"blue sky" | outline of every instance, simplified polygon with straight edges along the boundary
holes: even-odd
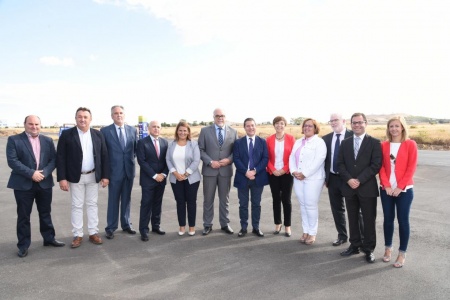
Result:
[[[242,122],[245,117],[254,117],[257,122],[270,121],[278,114],[288,119],[302,116],[327,121],[331,112],[340,111],[347,117],[357,111],[373,114],[403,113],[439,118],[450,118],[450,110],[447,103],[450,99],[450,5],[449,1],[369,0],[336,1],[200,0],[170,0],[164,1],[142,0],[54,0],[30,1],[0,0],[0,120],[5,120],[12,126],[23,121],[26,114],[38,114],[45,126],[73,122],[76,108],[83,105],[92,109],[94,124],[110,124],[110,106],[117,104],[125,105],[128,123],[137,124],[139,114],[148,120],[157,119],[163,122],[176,122],[180,119],[191,121],[211,121],[213,108],[220,107],[224,109],[229,120]]]

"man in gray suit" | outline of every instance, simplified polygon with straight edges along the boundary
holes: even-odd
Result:
[[[55,232],[51,216],[52,191],[54,184],[52,173],[56,166],[56,150],[52,139],[40,134],[40,127],[41,125],[39,117],[31,115],[26,117],[24,122],[25,132],[12,136],[8,137],[6,152],[8,165],[12,170],[7,187],[13,189],[17,205],[17,218],[18,256],[23,257],[27,256],[29,247],[31,243],[31,228],[30,219],[33,203],[35,201],[39,216],[40,228],[40,232],[44,240],[44,246],[63,247],[65,244],[55,239]]]
[[[107,225],[105,229],[106,238],[110,239],[114,239],[114,231],[118,228],[119,216],[119,205],[120,207],[120,222],[123,231],[133,235],[137,232],[132,228],[130,218],[130,209],[131,195],[135,174],[135,163],[137,139],[137,133],[136,128],[125,124],[125,111],[123,106],[116,105],[111,108],[111,116],[114,123],[101,129],[102,134],[104,135],[109,155],[110,181],[108,187],[108,196]]]
[[[219,221],[222,230],[229,234],[233,234],[233,230],[229,225],[229,194],[231,186],[231,178],[233,174],[233,170],[232,166],[233,160],[233,146],[238,137],[236,130],[226,125],[225,124],[225,115],[222,109],[218,108],[213,111],[214,124],[213,125],[202,128],[199,137],[198,142],[201,153],[201,158],[203,162],[202,168],[204,201],[203,206],[203,224],[204,226],[203,235],[208,235],[212,230],[214,214],[214,200],[217,187],[218,188],[219,204]]]

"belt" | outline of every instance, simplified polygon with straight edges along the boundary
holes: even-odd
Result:
[[[341,176],[339,174],[330,172],[330,175],[339,176]]]
[[[82,172],[80,173],[84,175],[89,174],[95,172],[95,168],[91,170],[86,172]]]

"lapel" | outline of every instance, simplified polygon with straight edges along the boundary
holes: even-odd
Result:
[[[217,147],[220,147],[216,133],[216,128],[214,123],[211,127],[211,138],[214,142]],[[225,141],[224,139],[224,143],[225,145]]]
[[[36,159],[30,142],[26,133],[24,132],[21,137],[27,149],[30,153],[31,157],[36,161]]]
[[[80,138],[78,132],[78,128],[75,126],[72,131],[71,134],[73,135],[73,139],[75,142],[75,143],[78,147],[81,152],[82,150]]]
[[[47,149],[47,144],[46,144],[43,136],[39,135],[40,147],[40,155],[39,168],[42,169],[42,167],[41,167],[45,157],[46,153],[48,153]]]
[[[115,142],[121,148],[120,142],[117,134],[115,125],[114,123],[110,126],[110,130],[109,131],[111,135],[112,135]]]

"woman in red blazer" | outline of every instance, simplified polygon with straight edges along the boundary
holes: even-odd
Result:
[[[266,140],[268,148],[269,159],[268,164],[266,169],[269,174],[269,180],[273,201],[273,206],[275,229],[273,233],[278,235],[281,230],[282,225],[281,210],[281,205],[283,206],[285,231],[285,236],[290,237],[291,235],[291,217],[292,209],[291,198],[293,183],[293,178],[290,174],[289,167],[289,157],[293,146],[295,142],[295,138],[291,135],[285,133],[285,127],[287,126],[287,122],[285,118],[281,116],[274,117],[273,123],[276,133],[268,137]]]
[[[382,143],[382,166],[379,173],[380,183],[380,191],[381,199],[384,215],[384,221],[383,225],[385,240],[385,253],[383,259],[384,262],[389,262],[391,258],[393,234],[394,230],[395,209],[397,211],[397,216],[399,227],[399,233],[400,243],[398,256],[393,266],[400,269],[404,264],[410,233],[409,213],[413,198],[413,176],[415,172],[417,164],[417,146],[415,141],[409,139],[406,122],[402,116],[392,118],[388,121],[386,133],[388,140]]]

